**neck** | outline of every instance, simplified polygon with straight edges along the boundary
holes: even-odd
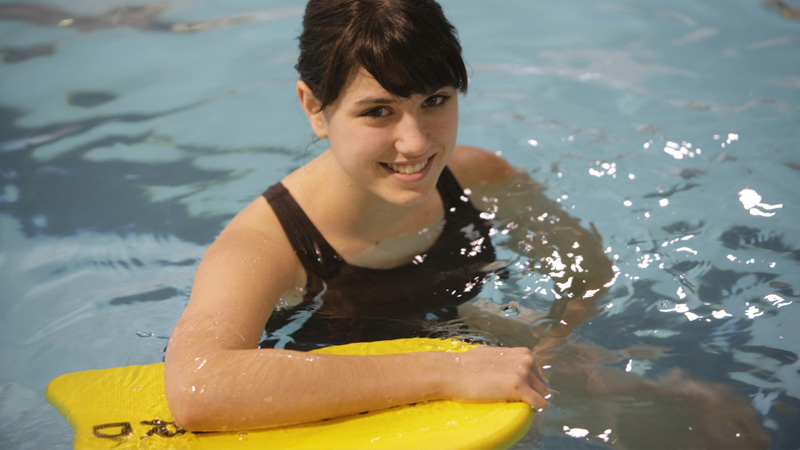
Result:
[[[443,208],[439,196],[434,194],[422,202],[411,206],[392,204],[352,181],[336,162],[330,152],[326,151],[309,163],[289,176],[284,182],[310,217],[320,229],[326,238],[366,248],[392,237],[419,232],[427,228],[435,228],[443,217]]]

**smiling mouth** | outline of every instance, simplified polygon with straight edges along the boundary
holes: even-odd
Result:
[[[431,157],[419,163],[414,165],[408,164],[403,164],[385,163],[384,165],[394,172],[407,175],[419,173],[419,172],[423,171],[430,161]]]

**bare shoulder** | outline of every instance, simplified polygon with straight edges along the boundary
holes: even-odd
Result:
[[[176,328],[175,336],[182,336],[184,330],[213,328],[214,332],[192,337],[192,342],[211,348],[254,348],[263,330],[264,325],[282,296],[293,291],[304,279],[304,272],[271,208],[262,197],[254,201],[235,216],[205,253],[198,267],[194,280],[190,301]],[[181,339],[175,338],[170,344],[170,350],[177,351],[182,348]]]
[[[513,167],[504,159],[496,154],[481,148],[471,146],[457,145],[448,165],[463,188],[477,188],[492,185],[506,181],[513,177],[515,172]]]
[[[221,232],[220,237],[230,234],[236,234],[246,230],[267,236],[271,235],[276,231],[280,232],[281,226],[274,212],[267,201],[263,196],[259,196],[233,217],[227,226]]]
[[[263,197],[258,197],[236,215],[220,234],[218,238],[210,248],[208,253],[219,255],[225,258],[251,258],[247,264],[251,265],[251,271],[256,271],[260,268],[279,273],[277,279],[284,280],[286,276],[298,273],[299,262],[275,213]]]

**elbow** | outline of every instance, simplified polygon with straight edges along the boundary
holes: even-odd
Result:
[[[220,429],[219,424],[213,423],[213,415],[208,406],[209,402],[207,399],[203,388],[197,388],[198,384],[191,377],[179,376],[165,371],[165,396],[169,409],[176,424],[181,428],[188,431],[215,431]]]
[[[173,398],[168,401],[169,408],[175,422],[181,429],[188,431],[211,431],[202,413],[197,413],[201,411],[193,402],[184,398]]]

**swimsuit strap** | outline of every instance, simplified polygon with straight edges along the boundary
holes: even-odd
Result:
[[[445,208],[445,214],[450,215],[452,208],[454,208],[464,204],[472,206],[469,199],[466,195],[455,177],[446,165],[437,183],[437,189],[441,195],[443,204]]]
[[[346,263],[319,231],[283,184],[279,182],[269,188],[262,194],[273,209],[303,267],[308,271],[315,274],[323,279],[327,279],[339,271],[340,267]],[[467,206],[474,211],[468,197],[464,193],[451,171],[446,166],[437,182],[437,189],[442,197],[446,217],[453,217],[460,206]]]
[[[283,184],[279,182],[269,188],[262,194],[273,209],[303,267],[307,270],[325,279],[336,273],[340,264],[344,261],[321,234]]]

